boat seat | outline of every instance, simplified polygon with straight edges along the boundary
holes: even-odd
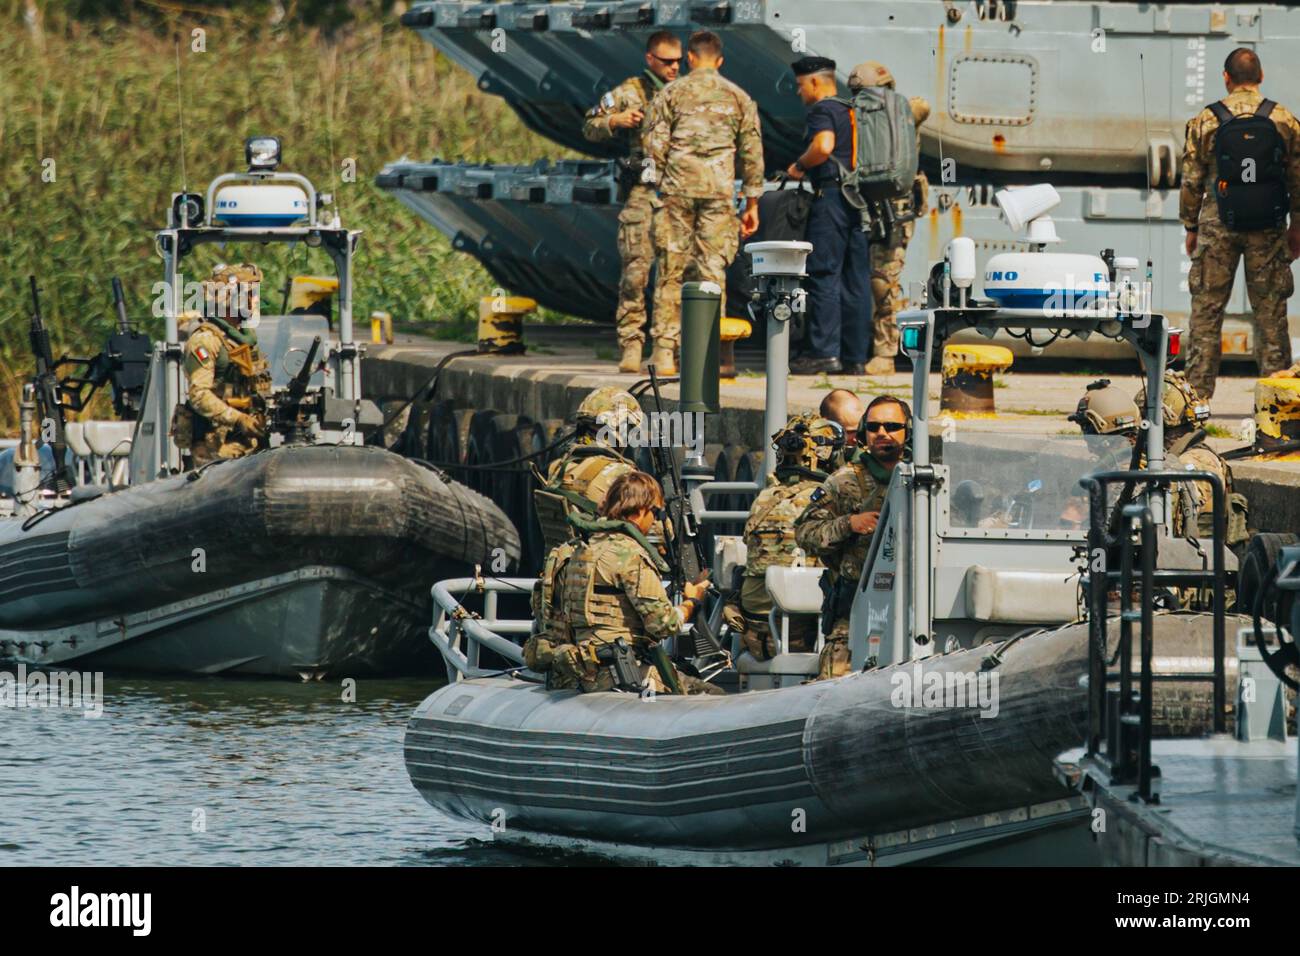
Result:
[[[786,614],[820,614],[823,598],[819,583],[823,567],[798,567],[770,566],[766,571],[764,584],[776,607]]]
[[[819,670],[819,653],[781,653],[768,660],[760,661],[745,650],[734,661],[740,680],[741,691],[773,689],[799,684],[816,677]]]
[[[977,564],[968,568],[964,580],[964,589],[967,615],[973,620],[990,623],[1054,624],[1072,622],[1079,617],[1078,592],[1078,576],[1065,570],[1048,571],[992,569]]]
[[[747,548],[741,536],[716,536],[714,542],[713,580],[722,584],[731,583],[737,570],[743,570],[747,561]]]
[[[81,423],[85,442],[92,454],[102,457],[124,458],[130,454],[135,422],[123,421],[86,421]]]
[[[80,421],[67,423],[65,427],[65,435],[68,446],[78,458],[89,458],[92,453],[91,449],[84,435],[84,424]]]

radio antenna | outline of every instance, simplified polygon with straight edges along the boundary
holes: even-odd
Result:
[[[1152,169],[1152,144],[1148,117],[1144,54],[1139,52],[1140,77],[1142,89],[1142,107],[1146,148],[1145,160],[1147,189],[1144,206],[1147,271],[1146,279],[1151,282],[1152,243],[1151,204],[1153,194]],[[1154,297],[1154,288],[1152,284],[1147,291],[1148,295]]]
[[[178,123],[180,142],[180,160],[182,179],[182,192],[188,192],[187,177],[185,161],[185,146],[183,116],[183,96],[181,72],[180,45],[179,35],[175,35],[175,53]]]

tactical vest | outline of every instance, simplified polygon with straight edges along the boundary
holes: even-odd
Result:
[[[609,486],[620,475],[636,469],[634,464],[613,450],[600,445],[579,445],[571,448],[565,457],[550,467],[545,487],[534,490],[535,509],[545,544],[548,550],[563,544],[572,534],[568,519],[573,513],[593,517]]]
[[[789,566],[793,561],[793,553],[798,547],[795,538],[794,522],[807,506],[813,492],[826,479],[821,473],[804,471],[787,477],[779,483],[764,489],[755,500],[744,528],[744,540],[747,551],[745,577],[762,577],[769,566]],[[806,556],[805,563],[809,566],[820,566],[816,556]]]
[[[577,518],[574,522],[585,525],[592,535],[568,560],[562,587],[562,613],[572,639],[579,642],[586,640],[610,642],[621,637],[631,644],[637,639],[645,640],[641,615],[621,588],[615,585],[598,583],[596,579],[597,563],[612,548],[627,547],[638,548],[642,554],[633,553],[636,559],[648,558],[655,572],[662,576],[670,570],[639,530],[627,523]]]
[[[853,466],[854,477],[863,502],[854,510],[861,511],[881,511],[891,478],[887,471],[883,476],[875,473],[877,469],[882,470],[864,450],[855,459]],[[854,535],[846,543],[837,567],[831,569],[830,574],[837,584],[840,578],[855,586],[866,560],[874,535]]]

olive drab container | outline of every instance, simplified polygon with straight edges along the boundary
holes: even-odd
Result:
[[[718,284],[710,282],[689,282],[682,285],[680,377],[680,411],[689,413],[698,412],[715,414],[719,413],[719,381],[720,321],[722,290]]]

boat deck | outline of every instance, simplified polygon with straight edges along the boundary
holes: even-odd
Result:
[[[1107,785],[1096,769],[1092,771],[1096,807],[1106,810],[1110,821],[1098,837],[1107,864],[1202,866],[1239,865],[1300,865],[1300,842],[1296,837],[1297,741],[1266,740],[1243,743],[1226,736],[1212,739],[1154,741],[1152,759],[1161,772],[1159,804],[1145,805],[1135,801],[1136,787]]]

